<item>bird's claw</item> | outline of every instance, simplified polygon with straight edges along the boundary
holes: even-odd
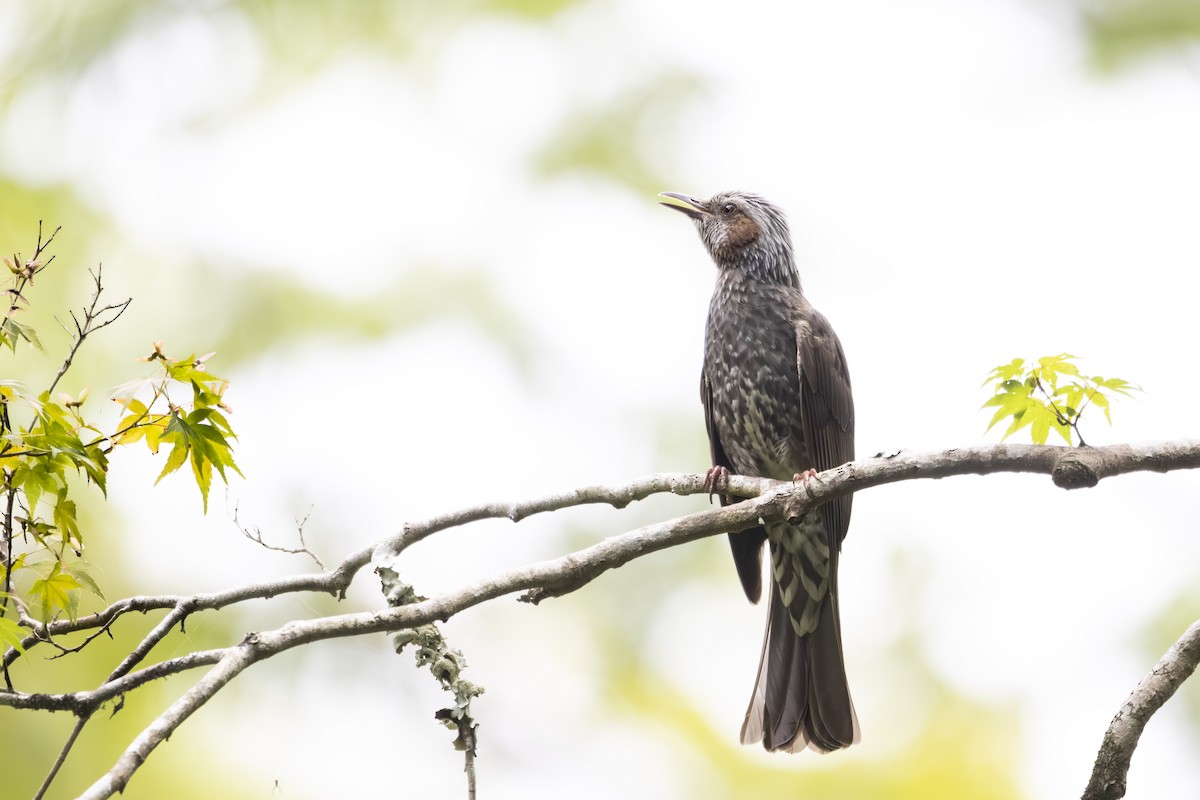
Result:
[[[816,470],[810,467],[807,471],[795,473],[793,477],[793,482],[800,482],[807,494],[812,497],[812,490],[809,484],[810,480],[814,480],[818,483],[823,483]]]
[[[713,496],[718,492],[718,483],[723,483],[728,486],[729,471],[725,466],[717,465],[707,470],[703,486],[708,495],[711,504]]]

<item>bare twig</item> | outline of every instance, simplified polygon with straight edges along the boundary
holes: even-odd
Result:
[[[4,514],[3,518],[4,570],[3,594],[0,598],[0,615],[4,614],[7,609],[9,598],[14,596],[11,592],[11,581],[13,561],[14,517],[14,510],[16,498],[16,492],[12,485],[12,472],[6,470],[4,474],[4,489],[6,493]],[[10,663],[6,659],[3,663],[3,673],[6,687],[9,692],[13,691],[13,686],[9,672]]]
[[[56,236],[62,230],[60,225],[43,241],[43,222],[39,220],[38,238],[34,253],[29,259],[22,259],[19,254],[14,253],[11,260],[11,268],[15,270],[16,276],[14,287],[7,292],[11,298],[10,306],[5,315],[5,322],[11,319],[19,308],[19,304],[26,301],[22,293],[26,285],[30,283],[35,276],[47,267],[54,260],[53,256],[43,261],[41,257],[46,249],[52,244]]]
[[[477,726],[473,718],[465,714],[457,723],[456,729],[459,733],[459,741],[456,745],[461,747],[464,757],[464,770],[467,780],[468,800],[476,800],[477,776],[475,761],[477,749]]]
[[[1134,751],[1147,723],[1187,678],[1193,674],[1200,662],[1200,621],[1195,621],[1172,646],[1134,690],[1113,719],[1105,734],[1088,784],[1082,796],[1083,800],[1116,800],[1125,796],[1127,776]]]
[[[0,707],[7,706],[16,709],[34,709],[54,712],[67,711],[81,717],[89,717],[104,704],[150,682],[201,667],[215,665],[226,655],[230,647],[213,650],[199,651],[164,661],[116,679],[111,679],[92,691],[57,694],[45,693],[0,693]]]
[[[154,647],[178,624],[182,628],[185,619],[196,608],[189,598],[178,602],[171,610],[143,639],[141,643],[127,656],[121,662],[106,679],[107,684],[125,675],[145,658]]]
[[[42,800],[61,768],[87,722],[90,717],[80,717],[77,721],[54,762],[34,796],[32,800]]]
[[[267,550],[293,555],[307,555],[320,569],[325,570],[327,565],[307,546],[305,539],[304,528],[308,521],[312,510],[302,518],[296,521],[297,535],[300,547],[289,547],[270,544],[264,540],[261,528],[256,526],[252,529],[242,524],[239,518],[239,507],[236,503],[231,513],[231,518],[234,524],[245,537]]]
[[[48,390],[52,394],[61,379],[72,365],[75,356],[85,340],[89,335],[115,322],[130,305],[132,298],[128,298],[122,302],[99,307],[100,298],[103,291],[102,280],[102,265],[92,274],[94,289],[90,304],[82,310],[84,317],[82,324],[72,311],[72,318],[75,330],[72,345]]]
[[[473,727],[468,727],[466,734],[467,741],[464,749],[465,771],[467,776],[468,786],[468,800],[476,800],[476,771],[474,762],[476,749],[475,738],[475,731]]]
[[[49,644],[60,652],[56,655],[49,658],[55,659],[80,652],[95,639],[108,633],[111,639],[110,629],[111,623],[88,635],[80,644],[69,647],[60,644],[52,639],[45,640]]]

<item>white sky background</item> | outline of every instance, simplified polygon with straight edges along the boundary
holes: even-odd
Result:
[[[1180,57],[1101,81],[1085,72],[1081,45],[1062,21],[1015,0],[804,3],[593,3],[540,29],[488,19],[469,26],[421,56],[421,76],[354,52],[262,107],[212,119],[249,98],[264,58],[234,15],[213,13],[150,29],[70,87],[50,87],[17,103],[24,124],[0,127],[4,169],[40,181],[67,179],[120,223],[132,243],[155,253],[197,252],[231,264],[266,263],[335,292],[366,293],[389,284],[397,262],[484,266],[545,344],[535,386],[522,384],[481,335],[445,324],[373,344],[293,346],[232,377],[245,481],[231,491],[254,520],[281,538],[307,509],[329,560],[397,529],[402,521],[481,500],[524,497],[663,470],[700,470],[705,464],[660,463],[639,411],[677,408],[703,430],[696,396],[702,328],[713,271],[686,219],[593,176],[535,182],[527,166],[570,100],[601,104],[643,76],[680,65],[705,77],[709,88],[678,124],[648,132],[648,146],[688,182],[668,189],[704,196],[729,187],[758,191],[789,210],[807,293],[839,330],[854,372],[860,453],[976,444],[986,423],[979,383],[993,364],[1066,350],[1085,357],[1085,369],[1132,378],[1149,393],[1115,408],[1116,428],[1085,427],[1094,443],[1194,436],[1200,380],[1191,362],[1197,295],[1198,77]],[[848,666],[865,734],[862,746],[835,758],[871,760],[905,732],[881,653],[895,640],[898,611],[915,607],[928,656],[945,679],[980,698],[1021,708],[1029,798],[1069,796],[1081,791],[1105,725],[1149,665],[1129,649],[1142,624],[1197,578],[1194,475],[1117,478],[1092,491],[1066,496],[1041,478],[961,479],[872,490],[859,497],[840,578]],[[415,765],[408,786],[458,794],[460,764],[421,711],[441,700],[375,642],[312,648],[303,674],[248,673],[236,702],[247,718],[245,733],[224,726],[232,699],[189,722],[249,767],[260,765],[294,797],[385,796],[398,764]],[[573,631],[570,606],[553,603],[538,609],[475,610],[452,633],[490,693],[480,770],[491,797],[538,797],[608,762],[593,796],[683,797],[670,771],[688,759],[646,731],[624,731],[594,708],[588,680],[588,637]],[[727,595],[686,597],[655,620],[663,673],[672,674],[735,736],[761,644],[761,610],[744,606],[731,569]],[[163,583],[149,590],[214,589],[289,568],[233,539],[221,514],[164,534],[160,522],[198,505],[182,481],[156,489],[151,509],[132,519],[130,553]],[[535,540],[556,527],[534,520],[427,544],[409,554],[418,589],[431,594],[550,552]],[[1161,797],[1200,778],[1188,732],[1170,707],[1153,722],[1134,761],[1129,798]],[[364,401],[394,409],[381,448],[315,455],[301,432]],[[131,458],[110,492],[133,508],[157,467]],[[745,639],[715,654],[688,620],[698,607]],[[369,757],[357,777],[330,768],[396,739],[396,764]],[[922,585],[897,585],[891,566],[898,554],[922,568]],[[279,400],[319,370],[327,393]],[[292,721],[264,736],[261,717],[289,704]],[[1041,300],[1047,276],[1058,276],[1062,291]],[[529,653],[550,666],[529,675]],[[546,630],[562,647],[544,654]]]

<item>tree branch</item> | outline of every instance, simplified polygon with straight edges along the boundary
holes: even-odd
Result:
[[[114,766],[80,796],[78,800],[89,800],[112,797],[115,793],[122,792],[129,780],[155,747],[167,738],[185,720],[239,673],[259,658],[252,645],[253,635],[241,645],[230,649],[211,671],[136,737]]]
[[[61,768],[87,722],[88,717],[79,717],[51,767],[44,778],[42,783],[33,797],[33,800],[42,800]]]
[[[1135,471],[1164,471],[1200,467],[1200,441],[1184,441],[1082,448],[1008,444],[986,445],[929,453],[897,452],[843,465],[820,475],[803,489],[793,484],[733,475],[720,491],[761,501],[740,503],[721,510],[726,513],[712,530],[705,521],[700,532],[690,535],[695,516],[660,525],[678,525],[683,538],[630,554],[618,563],[604,564],[602,571],[627,562],[630,558],[719,531],[721,525],[735,526],[751,523],[760,515],[782,513],[781,503],[788,502],[787,517],[799,516],[811,507],[837,497],[887,483],[920,478],[938,479],[955,475],[1024,472],[1050,474],[1056,484],[1065,488],[1090,487],[1103,478]],[[668,473],[642,478],[620,486],[590,486],[521,503],[487,503],[407,524],[402,532],[351,554],[331,570],[256,583],[221,592],[200,595],[136,597],[119,601],[102,611],[79,619],[43,623],[21,620],[33,633],[21,643],[27,649],[54,636],[113,624],[118,617],[132,611],[179,609],[172,625],[193,612],[221,608],[254,599],[263,599],[294,592],[320,592],[342,597],[359,570],[369,562],[375,550],[397,553],[435,533],[483,519],[504,518],[517,521],[533,515],[585,504],[602,503],[621,508],[634,501],[665,492],[683,495],[704,493],[703,475]],[[553,579],[545,586],[513,589],[541,588],[543,592],[531,600],[569,591],[588,582],[586,562],[577,569]],[[8,665],[19,656],[11,648],[3,658]],[[139,649],[130,654],[134,664],[146,655]],[[147,637],[151,645],[162,637],[158,629]]]
[[[831,499],[879,485],[918,478],[937,479],[956,475],[1026,472],[1050,475],[1055,484],[1066,489],[1093,486],[1103,478],[1135,471],[1164,471],[1200,467],[1200,441],[1078,448],[1011,444],[987,445],[929,453],[896,452],[842,465],[805,484],[732,476],[717,487],[720,492],[746,498],[741,502],[645,526],[558,558],[521,567],[435,598],[399,607],[291,622],[275,630],[253,634],[235,646],[171,659],[136,672],[130,672],[172,628],[194,612],[292,592],[313,591],[343,596],[357,573],[372,560],[397,555],[411,545],[438,532],[490,517],[518,521],[532,515],[590,503],[605,503],[618,508],[657,493],[703,494],[705,475],[672,473],[650,476],[617,487],[591,486],[522,503],[488,503],[405,525],[402,532],[349,555],[333,570],[258,583],[208,595],[129,598],[91,617],[36,626],[27,642],[31,646],[52,636],[108,625],[127,612],[172,609],[100,687],[90,692],[54,695],[0,692],[0,706],[92,713],[102,704],[156,678],[205,665],[214,667],[136,738],[114,766],[82,796],[105,799],[120,791],[154,748],[227,683],[252,664],[292,648],[320,640],[399,630],[446,619],[481,603],[521,591],[521,599],[535,603],[577,590],[606,572],[639,557],[700,538],[756,525],[761,520],[792,519]]]
[[[1125,796],[1127,775],[1135,749],[1147,723],[1200,664],[1200,621],[1195,621],[1172,646],[1134,690],[1113,719],[1103,739],[1090,780],[1082,796],[1083,800],[1116,800]]]
[[[151,681],[203,666],[210,666],[220,661],[231,648],[222,648],[213,650],[199,651],[161,662],[119,678],[108,680],[95,690],[61,694],[39,693],[27,694],[18,692],[10,693],[0,693],[0,707],[7,706],[17,709],[32,709],[50,711],[68,711],[83,718],[92,714],[103,704]]]
[[[343,597],[357,574],[370,561],[376,548],[385,547],[397,553],[435,533],[483,519],[506,518],[516,522],[533,515],[579,505],[601,503],[620,508],[655,494],[667,492],[683,495],[702,493],[703,485],[690,475],[670,473],[646,477],[618,487],[592,486],[520,503],[488,503],[444,514],[419,522],[406,524],[402,532],[351,554],[333,569],[314,574],[305,574],[252,584],[221,592],[190,596],[167,595],[134,597],[117,601],[102,611],[76,619],[40,623],[25,617],[20,623],[33,632],[21,642],[26,650],[55,636],[112,625],[120,616],[134,611],[143,613],[186,606],[189,614],[197,611],[214,610],[249,600],[264,599],[295,592],[314,592]],[[733,476],[730,491],[741,496],[753,496],[774,483],[763,479]],[[20,654],[11,649],[4,654],[3,663],[9,666]]]
[[[645,477],[623,485],[586,487],[520,503],[488,503],[447,513],[419,522],[406,524],[402,532],[347,556],[339,565],[322,573],[297,575],[203,595],[135,597],[118,601],[102,611],[74,620],[60,620],[44,624],[25,619],[21,623],[32,632],[21,644],[27,649],[54,636],[109,625],[124,613],[168,609],[187,602],[193,611],[217,609],[252,599],[263,599],[294,592],[320,592],[342,597],[358,571],[370,561],[374,550],[381,547],[396,552],[441,531],[484,519],[506,518],[516,522],[534,515],[586,504],[607,504],[617,508],[662,492],[686,495],[704,493],[702,477],[674,472]],[[882,484],[912,479],[938,479],[955,475],[1024,472],[1048,474],[1062,489],[1094,486],[1100,479],[1136,471],[1167,471],[1200,467],[1200,441],[1184,441],[1082,448],[1009,444],[984,445],[929,453],[896,452],[850,463],[823,474],[807,488],[814,504]],[[741,497],[754,497],[773,486],[773,481],[734,475],[721,491]],[[3,663],[8,666],[19,656],[11,649],[4,654]]]

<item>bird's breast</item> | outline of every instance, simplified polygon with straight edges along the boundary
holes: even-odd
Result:
[[[713,419],[724,450],[736,472],[785,480],[808,467],[800,425],[800,394],[795,327],[786,297],[771,295],[770,287],[737,288],[719,286],[710,307],[706,331],[705,370],[710,386]]]

